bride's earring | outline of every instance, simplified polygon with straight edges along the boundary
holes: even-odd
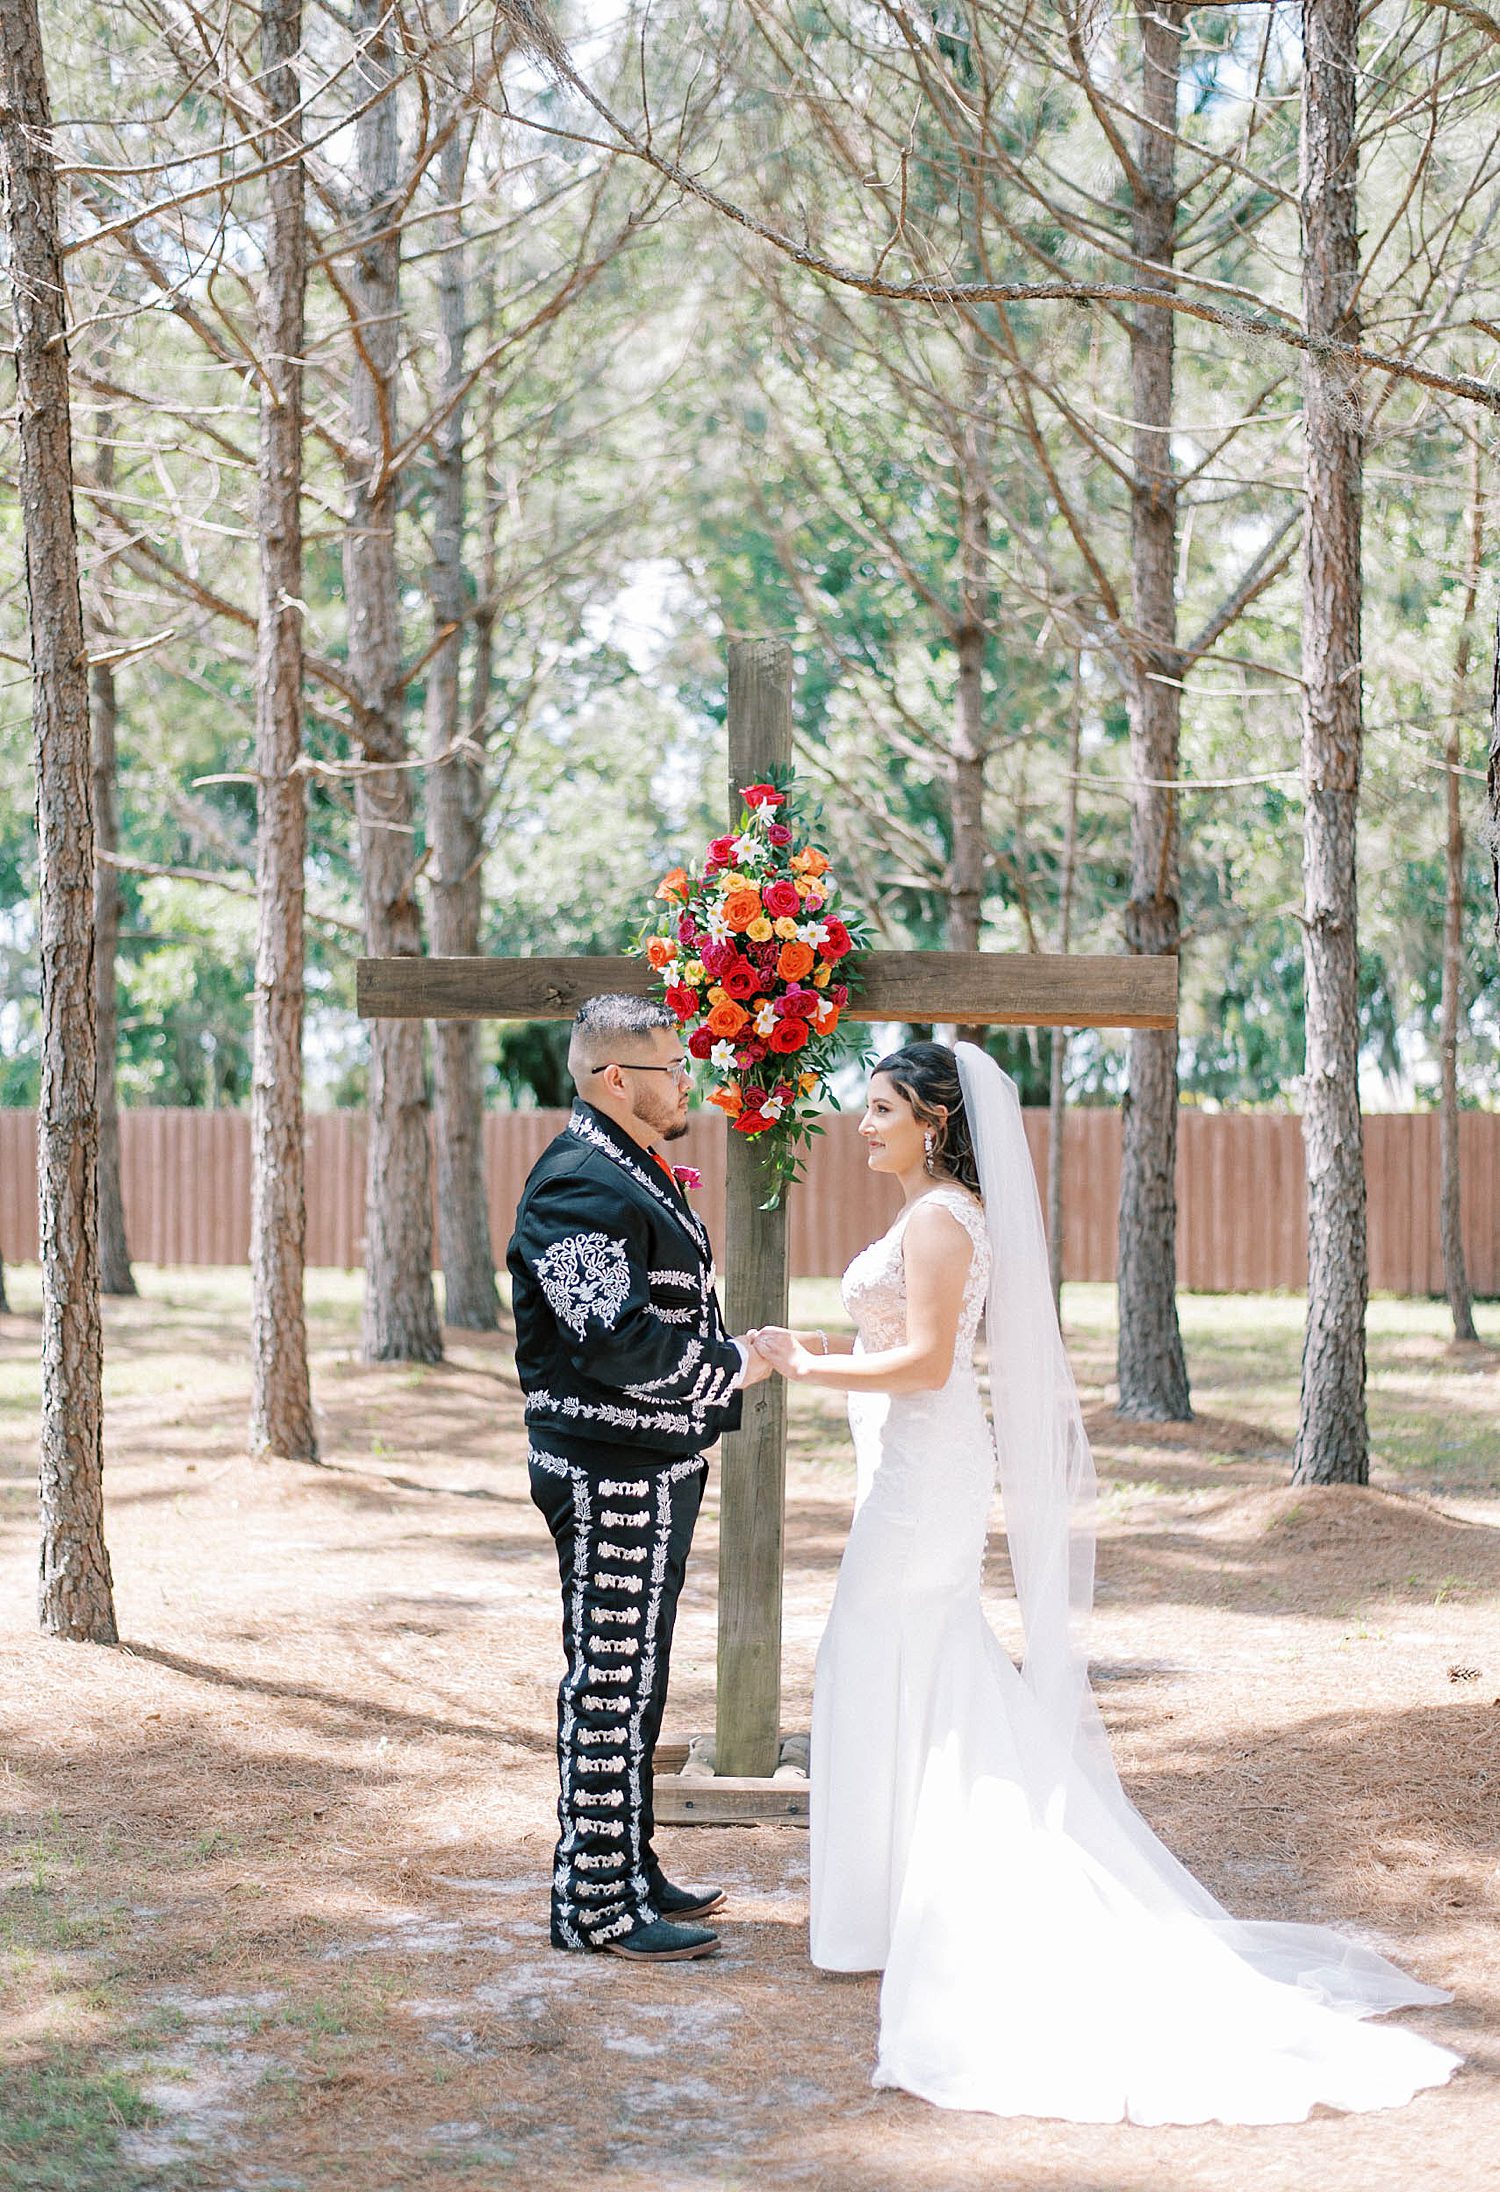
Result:
[[[936,1136],[932,1129],[927,1129],[924,1135],[924,1162],[926,1171],[931,1175],[934,1170],[933,1158],[936,1145]]]

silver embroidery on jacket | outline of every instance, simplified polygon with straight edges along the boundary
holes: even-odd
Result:
[[[631,1290],[628,1252],[623,1241],[603,1232],[580,1232],[555,1240],[535,1264],[537,1279],[556,1317],[582,1339],[591,1320],[606,1330],[612,1330]]]
[[[695,1337],[686,1343],[674,1368],[659,1378],[623,1388],[629,1397],[645,1401],[669,1386],[678,1386],[688,1375],[703,1356],[703,1342]]]

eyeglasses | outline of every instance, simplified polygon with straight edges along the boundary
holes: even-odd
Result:
[[[593,1076],[608,1069],[612,1065],[617,1065],[623,1070],[667,1073],[685,1084],[691,1083],[692,1067],[685,1058],[680,1057],[668,1064],[660,1065],[639,1064],[627,1061],[608,1061],[590,1070]]]

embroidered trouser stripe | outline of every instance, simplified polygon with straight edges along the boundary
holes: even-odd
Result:
[[[699,1457],[646,1466],[624,1448],[620,1463],[608,1471],[532,1450],[532,1497],[546,1518],[557,1546],[563,1597],[563,1639],[567,1664],[558,1699],[559,1827],[552,1888],[552,1934],[557,1946],[596,1947],[650,1919],[659,1870],[652,1846],[652,1758],[664,1711],[675,1610],[707,1469]]]

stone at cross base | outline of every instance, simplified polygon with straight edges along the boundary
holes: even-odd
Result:
[[[715,1777],[657,1776],[657,1816],[664,1824],[807,1818],[807,1782],[773,1778],[781,1752],[780,1682],[787,1388],[775,1377],[748,1391],[742,1428],[722,1442]],[[863,1021],[1059,1027],[1172,1028],[1176,1023],[1178,962],[1171,957],[872,951],[853,962],[857,987],[843,1017]],[[642,958],[363,959],[357,969],[357,1010],[366,1017],[532,1020],[571,1018],[585,998],[605,992],[649,994],[658,979]],[[730,1133],[726,1157],[726,1316],[732,1332],[788,1321],[789,1245],[786,1199],[768,1212],[763,1160],[750,1140]],[[729,802],[734,810],[742,787],[790,768],[792,752],[792,653],[783,641],[732,641],[728,651]]]

